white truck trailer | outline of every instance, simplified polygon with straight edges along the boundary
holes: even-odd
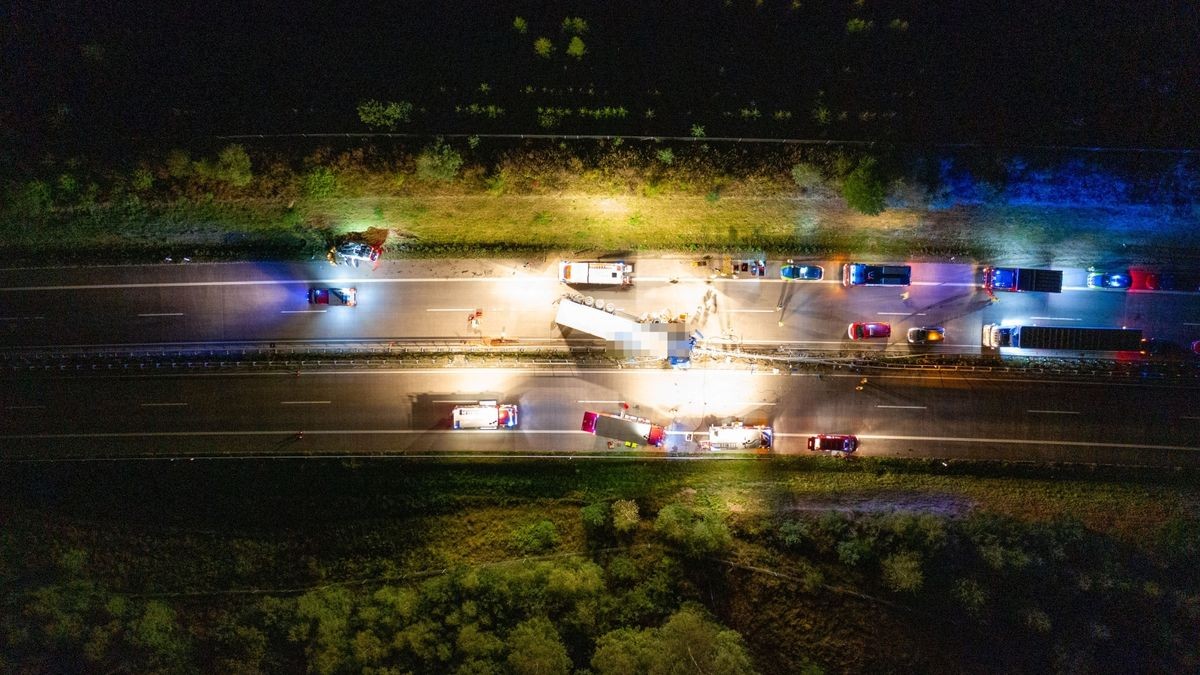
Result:
[[[633,265],[622,262],[574,261],[561,261],[559,265],[559,282],[569,285],[592,286],[630,286],[633,282]]]
[[[674,367],[686,367],[690,362],[690,354],[694,340],[688,335],[683,323],[641,322],[637,317],[614,309],[610,311],[565,295],[560,301],[555,321],[560,325],[607,341],[615,352],[624,357],[665,359]],[[603,304],[602,300],[592,304]]]

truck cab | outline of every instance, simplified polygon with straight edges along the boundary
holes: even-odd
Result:
[[[630,286],[633,282],[633,265],[622,262],[598,262],[562,261],[559,265],[559,281],[564,284],[579,286]]]
[[[843,265],[843,286],[908,286],[911,282],[911,270],[910,266],[894,265],[883,265],[851,262]]]

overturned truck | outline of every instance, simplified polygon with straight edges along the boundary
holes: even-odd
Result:
[[[665,320],[642,319],[618,310],[600,300],[594,300],[578,295],[569,295],[561,298],[555,321],[560,325],[608,341],[610,349],[622,358],[645,358],[664,359],[674,367],[687,367],[695,340],[688,332],[682,322]]]

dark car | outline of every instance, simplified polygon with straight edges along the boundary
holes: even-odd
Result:
[[[911,282],[911,268],[907,266],[870,264],[860,263],[845,263],[843,267],[843,286],[908,286]]]
[[[1092,272],[1087,275],[1087,287],[1092,288],[1123,289],[1128,289],[1131,284],[1131,277],[1127,272],[1122,273]]]
[[[350,307],[354,307],[357,303],[356,294],[356,288],[316,288],[308,290],[308,300],[310,304],[327,305],[342,305]]]
[[[886,338],[890,337],[890,324],[878,322],[857,322],[849,324],[848,335],[851,340],[859,340],[877,338]]]
[[[1200,356],[1200,339],[1192,342],[1190,346],[1193,353]]]
[[[823,267],[812,265],[807,265],[803,266],[794,264],[794,261],[789,259],[786,264],[781,267],[780,274],[781,278],[786,280],[809,281],[819,281],[823,279]]]
[[[853,435],[831,434],[822,434],[809,437],[807,443],[807,448],[811,451],[819,451],[849,453],[853,453],[858,447],[858,439]]]
[[[1140,283],[1134,274],[1134,282],[1131,287],[1136,289],[1153,290],[1175,290],[1176,286],[1175,276],[1170,273],[1154,272],[1146,272],[1141,276]]]
[[[926,327],[912,328],[907,331],[907,341],[911,344],[934,344],[943,342],[945,338],[945,329],[942,327]]]
[[[1193,355],[1195,346],[1190,350],[1179,344],[1171,341],[1157,338],[1142,338],[1139,352],[1141,356],[1156,360],[1183,360],[1188,359]]]

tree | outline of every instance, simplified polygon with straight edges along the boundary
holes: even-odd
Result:
[[[884,210],[886,193],[886,186],[877,162],[874,157],[868,157],[859,161],[856,167],[844,179],[842,187],[842,196],[850,207],[866,215],[878,215]]]
[[[625,534],[634,530],[640,522],[639,512],[637,503],[632,500],[618,500],[612,504],[612,518],[614,530],[619,534]]]
[[[586,21],[580,17],[565,17],[562,23],[562,31],[578,36],[586,33],[589,27]]]
[[[539,616],[520,623],[510,633],[508,637],[509,654],[507,660],[509,666],[516,675],[566,675],[570,672],[572,664],[565,647],[555,627],[547,618]]]
[[[566,52],[567,54],[577,59],[581,59],[587,52],[585,44],[581,38],[577,36],[573,36],[570,40]]]
[[[439,138],[435,143],[425,148],[416,159],[416,173],[419,178],[431,181],[451,181],[456,177],[463,160],[460,154]]]
[[[653,675],[691,675],[695,673],[710,675],[746,675],[754,672],[750,658],[740,635],[714,622],[700,605],[688,604],[672,615],[661,628],[636,631],[625,627],[599,637],[591,664],[599,675],[623,675],[629,673],[649,673]]]
[[[547,37],[539,37],[534,42],[534,50],[537,55],[543,58],[549,59],[554,50],[553,44]]]
[[[516,16],[513,21],[513,27],[518,33],[523,34],[527,33],[528,25],[527,20],[520,16]]]
[[[360,121],[374,129],[378,128],[395,129],[398,123],[408,123],[411,119],[413,104],[407,101],[390,101],[386,103],[371,99],[359,103],[357,110]]]

